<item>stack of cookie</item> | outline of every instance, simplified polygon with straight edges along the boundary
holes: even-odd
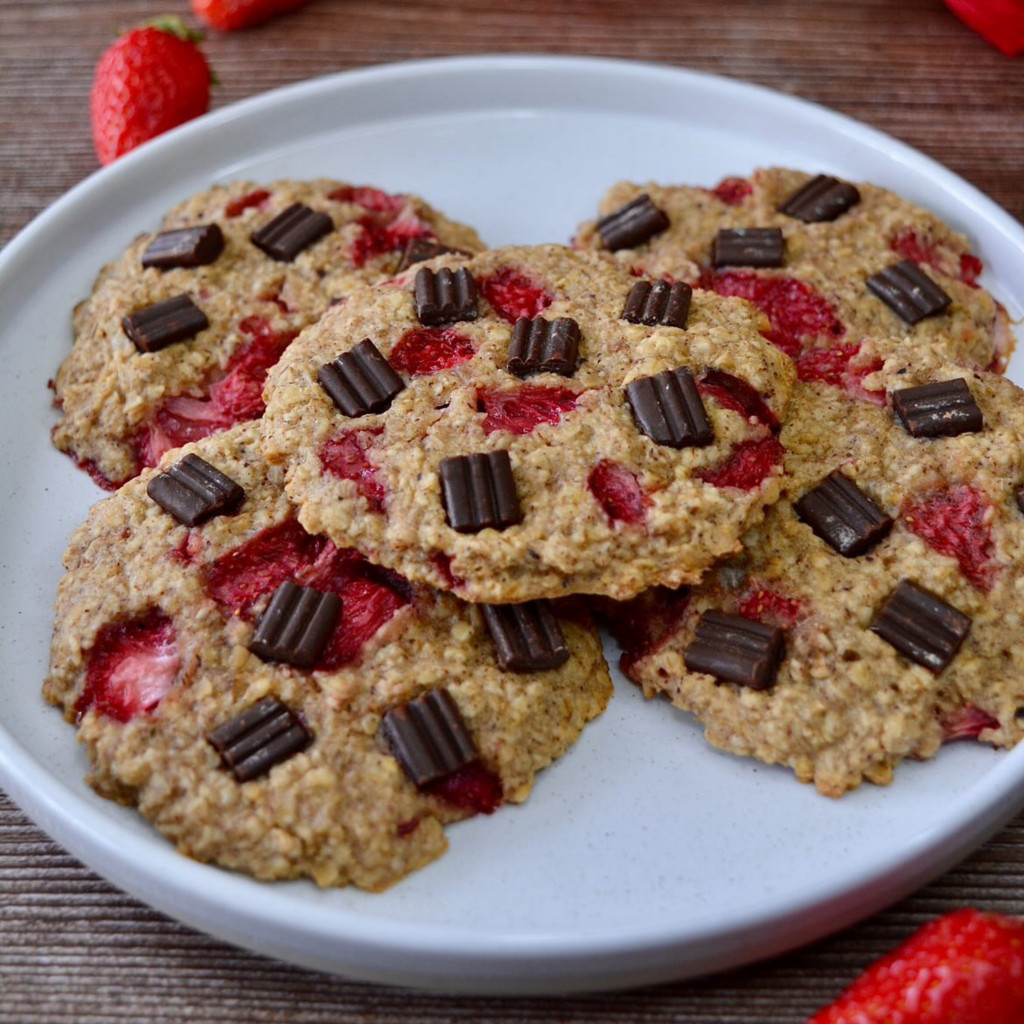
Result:
[[[187,854],[268,878],[305,877],[379,890],[441,853],[446,822],[526,797],[536,772],[564,752],[611,696],[609,675],[585,599],[612,623],[628,678],[697,715],[715,745],[782,764],[836,796],[865,778],[886,782],[900,758],[930,756],[944,739],[965,734],[1008,746],[1019,737],[1015,589],[1024,538],[1024,411],[1016,387],[998,375],[1013,342],[1003,311],[976,282],[980,267],[964,240],[927,213],[881,190],[777,169],[705,189],[616,186],[574,244],[482,250],[478,237],[415,199],[329,182],[219,188],[175,210],[159,235],[140,238],[76,312],[76,347],[55,381],[66,414],[54,439],[100,478],[127,481],[73,536],[60,589],[47,696],[78,722],[100,793],[134,804]]]

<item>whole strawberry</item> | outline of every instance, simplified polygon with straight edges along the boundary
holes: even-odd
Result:
[[[229,31],[250,27],[295,9],[305,4],[309,0],[192,0],[192,9],[196,16],[209,26],[220,31]]]
[[[209,107],[211,74],[205,58],[196,43],[200,36],[188,29],[179,18],[167,18],[124,33],[104,52],[96,68],[91,94],[91,115],[94,145],[99,161],[105,166],[140,144],[206,111]]]
[[[813,1016],[806,1024],[1020,1024],[1024,1019],[1024,920],[965,908],[929,922],[894,951],[868,968],[832,1005]]]

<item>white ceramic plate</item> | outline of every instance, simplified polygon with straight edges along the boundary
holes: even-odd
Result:
[[[187,124],[82,183],[42,215],[0,255],[0,339],[4,369],[0,407],[0,465],[9,494],[0,511],[0,561],[7,584],[0,593],[0,782],[33,819],[83,861],[122,888],[187,923],[248,948],[354,978],[459,991],[533,993],[609,988],[685,977],[751,961],[814,939],[879,909],[954,864],[1024,804],[1024,746],[1006,755],[972,744],[951,745],[931,764],[904,764],[891,788],[864,787],[839,801],[826,800],[782,770],[717,753],[703,742],[699,728],[663,702],[646,702],[620,677],[612,706],[564,760],[542,775],[528,804],[450,828],[451,850],[441,860],[382,895],[318,890],[310,883],[264,885],[180,857],[133,812],[97,798],[82,780],[87,765],[68,725],[40,697],[61,555],[70,532],[101,493],[48,443],[53,417],[46,384],[69,346],[71,305],[88,293],[96,270],[172,205],[216,179],[326,176],[420,193],[452,216],[475,225],[490,245],[568,240],[608,186],[619,178],[712,185],[725,175],[775,163],[877,182],[933,209],[970,235],[989,268],[987,282],[1018,320],[1024,303],[1024,228],[965,182],[895,140],[826,110],[735,81],[642,64],[542,57],[460,59],[390,66],[320,79],[261,96]]]

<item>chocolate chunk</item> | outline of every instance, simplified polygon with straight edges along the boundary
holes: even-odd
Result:
[[[711,259],[713,267],[732,265],[756,267],[779,267],[783,265],[785,257],[785,242],[780,228],[741,228],[739,229],[720,229],[717,234],[713,243]]]
[[[885,303],[903,320],[909,325],[914,325],[924,318],[942,313],[947,309],[951,302],[950,296],[911,260],[905,260],[867,278],[867,288]]]
[[[233,512],[245,497],[241,486],[195,454],[188,454],[168,470],[150,480],[147,486],[147,494],[162,508],[182,524],[192,527],[217,515]]]
[[[784,655],[784,634],[781,629],[769,626],[741,616],[706,610],[702,615],[693,640],[684,655],[685,666],[691,671],[710,674],[718,680],[737,683],[756,690],[768,690],[774,683],[778,665]]]
[[[896,418],[908,433],[915,437],[955,436],[964,433],[978,432],[984,429],[983,415],[964,378],[955,379],[899,390],[892,392],[893,409]]]
[[[422,268],[416,274],[413,291],[417,317],[424,326],[440,326],[462,321],[474,321],[478,316],[476,284],[474,277],[467,269],[461,268],[454,272],[448,268],[442,268],[436,272],[428,268]]]
[[[625,388],[626,398],[638,427],[656,443],[675,448],[708,445],[714,438],[713,428],[708,418],[691,371],[686,366],[664,371],[654,376],[638,379]]]
[[[569,650],[560,626],[547,601],[538,600],[521,604],[501,605],[480,605],[481,612],[496,648],[498,664],[504,671],[529,672],[558,668],[569,659]]]
[[[302,251],[335,229],[333,222],[327,214],[315,211],[301,203],[294,203],[264,226],[250,235],[251,241],[274,260],[291,263]]]
[[[508,353],[508,371],[521,378],[541,372],[552,372],[570,378],[576,370],[581,334],[578,323],[570,318],[559,318],[553,321],[538,317],[534,319],[519,318],[515,325]]]
[[[630,323],[651,326],[662,325],[685,329],[692,296],[692,288],[684,282],[669,283],[663,280],[653,283],[640,280],[634,284],[627,298],[621,317]]]
[[[414,237],[408,241],[403,251],[396,273],[401,273],[417,263],[445,254],[456,253],[464,255],[470,255],[463,250],[448,246],[434,240],[423,237]]]
[[[819,174],[792,193],[778,208],[779,212],[808,223],[833,221],[860,202],[861,197],[857,188],[851,184],[823,174]]]
[[[971,619],[938,597],[905,578],[900,582],[876,617],[870,628],[908,659],[937,673],[944,669],[952,660],[968,634],[971,624]]]
[[[220,228],[216,223],[162,232],[154,237],[142,256],[142,266],[148,268],[185,268],[211,264],[219,257],[224,247],[224,238]]]
[[[439,688],[403,705],[389,709],[383,717],[382,730],[394,755],[411,781],[419,787],[426,786],[477,760],[479,755],[454,700],[445,688]]]
[[[312,588],[301,587],[289,580],[279,586],[257,624],[249,649],[264,660],[282,661],[302,668],[311,668],[323,652],[339,617],[342,601],[335,593],[324,593]]]
[[[315,737],[299,716],[275,697],[268,696],[234,718],[219,726],[207,735],[207,740],[219,754],[224,766],[232,771],[237,781],[244,782],[264,774],[274,766],[308,747]]]
[[[817,535],[846,557],[853,557],[862,554],[880,542],[889,533],[894,521],[849,478],[839,471],[834,471],[816,487],[802,496],[793,506],[801,520],[808,524]]]
[[[508,452],[502,450],[443,459],[440,465],[442,499],[449,525],[458,532],[474,533],[486,528],[504,529],[521,521],[522,516]]]
[[[210,325],[205,314],[187,294],[182,294],[137,311],[123,318],[121,322],[124,332],[140,352],[155,352],[175,343],[190,339]]]
[[[318,374],[319,383],[346,417],[356,417],[384,411],[389,407],[394,397],[404,389],[405,385],[370,339],[365,339],[333,362],[322,366]]]
[[[622,207],[597,221],[596,228],[605,247],[612,251],[639,246],[655,235],[664,231],[669,227],[670,221],[666,214],[654,205],[648,194],[644,193]]]

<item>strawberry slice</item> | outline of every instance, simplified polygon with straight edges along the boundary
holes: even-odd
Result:
[[[499,270],[490,277],[480,282],[480,290],[485,298],[499,316],[513,324],[520,318],[534,318],[544,309],[551,305],[554,299],[552,294],[517,270],[505,267]]]
[[[383,427],[350,431],[328,438],[322,445],[319,452],[320,461],[325,470],[340,478],[355,481],[358,491],[366,500],[370,508],[376,512],[384,512],[387,494],[384,485],[377,476],[377,468],[370,461],[366,450],[374,444],[374,439],[383,433]]]
[[[738,412],[748,419],[754,419],[776,433],[780,427],[779,420],[760,394],[753,386],[740,378],[719,369],[708,368],[701,375],[698,381],[698,389],[702,394],[712,398],[725,408]]]
[[[242,215],[247,209],[262,208],[271,195],[268,190],[257,189],[225,204],[225,215],[232,219]]]
[[[804,282],[782,276],[762,275],[748,271],[717,271],[708,268],[700,277],[699,287],[727,296],[743,298],[757,306],[769,318],[770,328],[764,335],[793,359],[817,340],[837,341],[845,335],[846,329],[829,302]]]
[[[764,439],[744,441],[734,445],[727,460],[719,466],[700,470],[695,475],[704,481],[719,488],[731,487],[746,490],[755,490],[782,461],[785,453],[783,446],[772,436]]]
[[[807,350],[796,359],[797,374],[800,381],[825,383],[843,390],[852,397],[884,407],[886,394],[884,390],[870,390],[863,387],[864,377],[882,368],[882,359],[859,359],[861,344],[847,344],[823,349],[815,348]]]
[[[943,731],[943,742],[951,742],[964,739],[977,739],[982,731],[1001,728],[999,720],[983,710],[973,705],[967,705],[955,713],[941,718],[941,723]]]
[[[415,375],[425,375],[448,369],[472,359],[476,351],[473,341],[454,328],[414,328],[404,333],[390,354],[389,361],[394,370]]]
[[[965,908],[945,915],[924,925],[897,949],[871,966],[830,1006],[816,1013],[806,1024],[1018,1024],[1024,1020],[1024,922],[1012,917]]]
[[[594,467],[588,478],[588,488],[611,520],[632,524],[642,523],[645,518],[647,508],[651,503],[636,477],[628,468],[610,459],[603,459]]]
[[[708,191],[726,205],[735,206],[741,205],[746,197],[753,193],[753,186],[748,180],[741,177],[725,177],[718,185]]]
[[[425,791],[438,798],[473,813],[492,814],[503,802],[503,788],[500,778],[477,761],[475,761],[425,787]]]
[[[477,394],[477,408],[486,414],[482,425],[486,433],[501,430],[520,435],[527,434],[542,422],[553,423],[558,422],[562,415],[574,409],[578,398],[576,393],[566,388],[541,386],[528,384],[514,389],[478,389]]]
[[[140,618],[106,625],[97,634],[87,663],[84,689],[74,708],[79,718],[91,708],[120,722],[127,722],[137,715],[152,712],[171,689],[178,675],[182,660],[177,646],[175,630],[170,618],[158,610],[153,610]]]
[[[956,559],[963,574],[979,591],[987,592],[994,582],[996,567],[993,563],[995,548],[991,527],[994,507],[985,494],[965,484],[949,490],[928,493],[907,501],[903,509],[903,516],[907,526],[937,552]]]
[[[640,659],[656,652],[674,635],[688,608],[690,592],[688,588],[673,590],[656,585],[631,600],[620,602],[605,598],[591,598],[589,602],[591,609],[608,627],[612,635],[622,648],[621,667],[625,673]]]
[[[275,331],[263,317],[245,318],[239,325],[239,330],[252,339],[234,354],[228,364],[225,376],[210,385],[206,397],[179,396],[170,398],[159,407],[153,420],[140,442],[139,461],[143,467],[155,466],[166,451],[200,439],[244,421],[259,418],[265,410],[262,393],[268,371],[280,358],[286,348],[297,335],[297,331]]]
[[[370,213],[358,221],[361,230],[352,243],[350,250],[350,256],[355,266],[362,267],[371,259],[377,256],[398,251],[404,248],[409,241],[415,238],[434,239],[436,236],[428,224],[409,211],[398,219],[389,219],[389,215]]]
[[[329,198],[339,202],[354,203],[374,212],[389,215],[393,218],[397,218],[408,200],[402,195],[393,195],[376,188],[365,186],[343,186],[329,193]]]

